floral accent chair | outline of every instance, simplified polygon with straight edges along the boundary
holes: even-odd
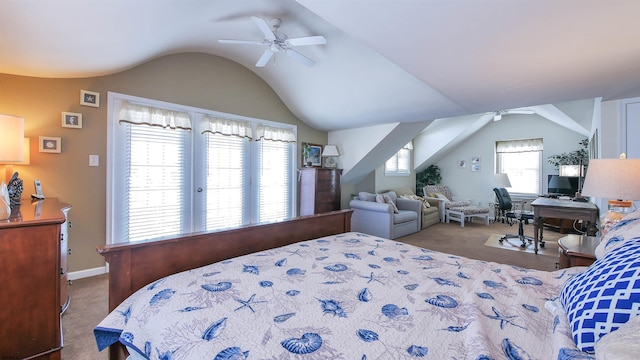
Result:
[[[452,220],[460,222],[462,228],[464,227],[465,221],[472,221],[473,218],[479,218],[483,219],[486,225],[489,225],[489,208],[474,205],[470,199],[454,197],[448,187],[444,185],[427,185],[422,189],[425,195],[425,199],[433,198],[442,200],[444,206],[442,206],[440,214],[442,221],[449,223]]]

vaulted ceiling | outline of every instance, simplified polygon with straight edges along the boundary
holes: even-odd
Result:
[[[252,70],[269,84],[298,118],[313,127],[327,131],[398,122],[409,123],[498,110],[598,97],[606,100],[640,96],[640,21],[640,0],[522,0],[453,0],[161,0],[97,1],[75,0],[3,0],[0,10],[0,73],[39,77],[87,77],[115,73],[168,54],[193,51],[214,54],[233,60]],[[310,68],[279,52],[264,68],[254,66],[265,50],[264,46],[221,44],[218,39],[262,40],[264,36],[250,16],[282,19],[280,30],[291,38],[324,35],[327,45],[296,47],[298,52],[316,62]]]

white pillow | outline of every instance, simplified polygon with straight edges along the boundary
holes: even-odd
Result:
[[[634,360],[639,358],[640,350],[640,316],[636,316],[621,326],[616,330],[602,337],[595,345],[595,356],[596,360]]]

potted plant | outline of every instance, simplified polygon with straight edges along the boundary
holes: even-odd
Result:
[[[435,185],[440,184],[441,180],[441,172],[440,168],[436,165],[431,165],[421,172],[416,174],[416,194],[423,197],[423,189],[425,185]]]
[[[580,165],[587,166],[589,162],[589,155],[587,149],[589,143],[588,139],[584,139],[579,143],[581,146],[581,148],[572,152],[549,156],[547,160],[549,164],[554,166],[557,170],[560,165]]]

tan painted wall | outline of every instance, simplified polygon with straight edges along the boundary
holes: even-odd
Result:
[[[252,71],[221,57],[197,53],[189,53],[166,56],[116,74],[92,78],[66,79],[37,78],[0,74],[0,112],[25,117],[25,136],[31,140],[31,164],[27,166],[15,166],[25,184],[24,197],[34,192],[33,180],[37,178],[42,181],[45,196],[58,198],[73,205],[71,212],[70,246],[74,252],[69,258],[69,270],[73,272],[103,266],[105,261],[95,251],[96,247],[105,243],[106,195],[107,92],[110,91],[218,111],[298,125],[298,142],[326,144],[327,134],[304,125],[287,109],[274,91]],[[62,154],[51,154],[38,152],[38,136],[62,137]],[[61,128],[61,113],[66,111],[83,113],[83,129]],[[79,102],[81,89],[100,92],[100,108],[82,106]],[[100,167],[88,167],[89,154],[100,155]],[[28,211],[30,204],[28,200],[22,204],[23,211]]]

